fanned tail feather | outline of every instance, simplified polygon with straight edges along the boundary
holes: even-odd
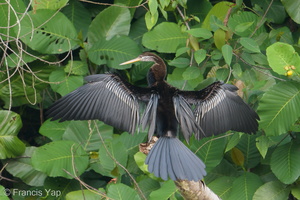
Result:
[[[148,166],[149,172],[154,173],[155,176],[160,177],[166,181],[169,177],[173,180],[179,180],[198,181],[202,179],[206,174],[205,168],[205,164],[189,149],[177,138],[169,137],[160,137],[151,150],[147,157],[145,162]]]

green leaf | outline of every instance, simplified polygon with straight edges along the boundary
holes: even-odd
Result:
[[[169,53],[175,53],[178,47],[185,45],[186,41],[188,38],[188,34],[186,33],[182,33],[180,28],[177,24],[169,22],[163,22],[156,26],[153,30],[149,32],[144,34],[142,41],[143,45],[147,48],[158,51],[158,52]]]
[[[40,134],[46,136],[52,140],[53,141],[61,140],[62,138],[62,136],[68,126],[70,122],[71,121],[66,121],[59,123],[56,121],[50,121],[50,119],[49,119],[45,121],[40,128],[39,131]]]
[[[221,161],[223,159],[225,146],[226,142],[226,138],[220,138],[216,139],[216,137],[210,137],[208,138],[204,138],[199,141],[194,141],[191,146],[191,150],[196,153],[206,165],[206,170],[209,171],[218,165]]]
[[[245,31],[250,27],[252,26],[254,22],[244,22],[246,23],[241,23],[236,26],[235,27],[235,31],[239,33],[243,33]]]
[[[278,181],[270,181],[272,182],[268,182],[258,188],[253,197],[253,200],[257,200],[268,199],[277,200],[288,199],[290,191],[286,186],[286,185]]]
[[[128,37],[124,36],[120,36],[122,37],[115,37],[110,40],[100,40],[94,44],[93,45],[88,51],[88,55],[90,60],[94,63],[99,65],[103,65],[106,64],[110,67],[117,69],[125,69],[130,67],[130,65],[119,65],[120,63],[136,58],[141,52],[139,48],[136,43]]]
[[[243,37],[241,39],[240,37],[240,42],[242,46],[246,48],[248,50],[252,52],[259,53],[260,53],[260,49],[258,43],[257,45],[256,41],[251,38],[247,38]]]
[[[89,72],[88,68],[87,63],[82,61],[78,61],[70,60],[66,66],[64,70],[66,73],[70,73],[76,75],[87,75]]]
[[[71,121],[66,128],[62,138],[65,140],[70,140],[82,145],[83,149],[88,152],[93,151],[98,151],[100,147],[102,144],[102,139],[104,140],[110,138],[111,140],[113,132],[113,127],[107,125],[102,122],[97,120],[98,121]],[[99,134],[98,132],[99,129]]]
[[[99,158],[100,164],[103,168],[102,174],[105,175],[109,176],[113,175],[114,176],[118,176],[119,174],[123,174],[125,173],[123,169],[118,165],[117,165],[116,161],[120,164],[124,166],[126,166],[126,165],[128,158],[128,154],[127,150],[121,142],[113,140],[112,141],[108,140],[106,140],[105,144],[102,145],[99,150]],[[113,172],[116,168],[116,166],[118,170],[117,173]]]
[[[285,74],[287,71],[286,67],[288,68],[292,66],[296,67],[297,70],[300,70],[300,58],[298,54],[292,46],[288,44],[280,42],[278,42],[273,44],[266,49],[267,58],[270,66],[273,70],[279,74]]]
[[[33,167],[37,170],[45,173],[51,177],[61,176],[67,178],[74,178],[67,173],[67,172],[76,177],[81,175],[85,171],[87,167],[89,162],[89,158],[87,154],[80,145],[71,141],[57,141],[49,143],[37,148],[33,153],[32,158],[32,163]]]
[[[265,158],[266,155],[269,147],[270,141],[268,137],[264,135],[262,135],[256,138],[257,143],[256,141],[256,146],[260,153],[263,158]]]
[[[150,196],[150,200],[155,200],[159,199],[162,200],[166,200],[170,198],[177,190],[176,185],[175,187],[174,181],[170,180],[169,180],[165,182],[164,183],[161,187],[161,188],[152,192],[151,192]]]
[[[233,148],[239,143],[241,136],[241,134],[239,133],[234,133],[232,136],[228,137],[226,138],[228,138],[228,142],[226,146],[225,152],[227,152],[231,150]]]
[[[300,24],[300,15],[299,10],[298,8],[300,7],[300,3],[299,1],[289,0],[281,0],[281,1],[290,17],[297,23]]]
[[[209,29],[201,28],[192,28],[194,29],[187,30],[187,32],[195,37],[199,38],[208,39],[212,37],[213,36],[211,32],[212,31],[207,30]]]
[[[216,77],[217,79],[222,81],[226,81],[226,80],[228,77],[230,73],[230,69],[226,68],[221,68],[217,69],[216,73]]]
[[[148,178],[145,178],[138,182],[138,184],[141,190],[147,199],[149,199],[150,193],[155,190],[158,190],[160,188],[160,184],[159,181],[153,180],[152,178],[146,177]]]
[[[74,191],[67,193],[66,197],[65,195],[66,200],[87,200],[85,199],[92,200],[97,200],[101,199],[102,194],[98,194],[94,191],[90,190],[77,190],[79,191]]]
[[[57,54],[66,52],[73,48],[77,45],[77,33],[73,25],[67,17],[62,13],[49,10],[38,10],[35,12],[31,11],[26,14],[23,19],[20,23],[21,28],[20,31],[20,39],[27,45],[31,48],[41,53],[50,54]],[[14,31],[18,31],[19,27],[20,26],[16,26]]]
[[[180,58],[176,58],[172,60],[169,62],[167,63],[171,66],[174,66],[178,68],[186,68],[188,65],[189,67],[190,61],[188,58],[178,57]]]
[[[159,14],[158,16],[158,12],[156,12],[153,14],[152,15],[150,11],[148,11],[145,15],[145,21],[147,29],[150,30],[154,27],[157,22],[158,18]]]
[[[54,71],[50,74],[49,81],[52,82],[51,87],[54,91],[62,95],[63,96],[71,92],[79,87],[83,85],[83,77],[81,76],[75,76],[71,75],[69,76],[65,73],[63,69],[56,69],[58,70]]]
[[[89,26],[91,23],[91,15],[90,13],[83,4],[76,0],[71,0],[67,3],[69,4],[63,8],[62,11],[70,21],[71,21],[75,28],[77,32],[78,33],[82,33],[83,37],[84,38],[80,38],[83,40],[86,38]]]
[[[254,36],[257,36],[266,31],[264,26],[260,26],[260,27],[256,30],[257,27],[257,25],[260,20],[260,18],[255,14],[251,12],[245,11],[247,12],[237,12],[229,17],[228,26],[231,30],[235,30],[236,31],[235,34],[236,34],[243,37],[247,37],[251,35],[255,30]]]
[[[276,148],[272,155],[270,165],[271,165],[271,169],[272,171],[280,181],[286,184],[291,184],[297,180],[299,178],[300,174],[300,145],[293,141],[286,144],[280,146]]]
[[[232,188],[230,195],[228,199],[231,200],[238,200],[236,199],[243,200],[252,200],[253,196],[255,192],[263,183],[259,176],[255,174],[248,172],[244,172],[241,176],[235,179],[233,183]]]
[[[206,58],[206,50],[204,49],[201,49],[197,50],[194,54],[195,59],[198,65]]]
[[[245,159],[245,164],[243,165],[247,168],[252,168],[256,166],[260,161],[261,156],[255,144],[256,144],[256,135],[252,135],[244,134],[241,139],[239,143],[236,147],[241,150],[244,155]]]
[[[130,13],[128,8],[115,6],[110,6],[98,14],[92,22],[89,29],[88,34],[88,40],[90,44],[94,44],[98,41],[105,40],[109,40],[116,36],[120,36],[121,35],[126,36],[129,34],[131,17]]]
[[[4,159],[18,156],[22,154],[25,150],[25,146],[23,142],[17,137],[17,135],[22,126],[22,122],[20,117],[17,113],[11,112],[13,111],[0,110],[0,159]]]
[[[141,152],[138,152],[134,155],[134,159],[139,168],[144,172],[144,173],[149,174],[148,167],[149,166],[145,164],[146,156],[145,154]]]
[[[35,0],[34,2],[33,0],[31,7],[32,5],[32,7],[35,11],[41,9],[46,9],[57,10],[63,7],[67,4],[69,0],[46,0],[48,1],[42,0]]]
[[[128,199],[134,200],[139,199],[139,197],[136,191],[132,188],[126,185],[121,183],[116,183],[118,184],[109,184],[108,186],[107,193],[107,197],[108,197],[115,200],[130,200]]]
[[[284,6],[282,5],[282,1],[274,1],[272,2],[272,6],[270,6],[270,1],[268,0],[252,0],[252,5],[258,4],[263,10],[258,11],[261,13],[265,13],[266,11],[266,17],[268,21],[276,24],[280,24],[283,23],[287,16]]]
[[[230,45],[226,44],[222,46],[222,54],[227,65],[230,66],[232,58],[233,50],[232,52],[232,47]]]
[[[223,48],[222,47],[225,43],[226,39],[226,35],[225,31],[221,29],[217,29],[214,33],[214,42],[217,48],[219,49]]]
[[[284,134],[288,131],[291,125],[295,123],[296,120],[300,117],[300,113],[294,111],[300,110],[300,84],[297,82],[280,82],[268,90],[263,96],[260,101],[258,108],[258,113],[260,117],[260,123],[259,121],[260,128],[264,129],[267,136]]]
[[[226,1],[222,1],[224,2],[220,2],[214,5],[213,7],[206,16],[205,19],[202,24],[202,28],[204,28],[208,30],[211,30],[211,24],[210,22],[211,16],[215,16],[221,21],[223,21],[226,16],[226,15],[228,12],[228,11],[233,4],[233,3]]]
[[[197,67],[193,66],[186,68],[186,70],[184,71],[182,75],[185,81],[186,80],[190,80],[198,78],[201,74],[201,70]]]
[[[5,41],[5,40],[12,39],[7,37],[16,37],[17,34],[14,32],[12,28],[15,26],[18,26],[16,21],[20,19],[16,13],[24,13],[26,9],[26,8],[23,1],[13,0],[12,1],[0,0],[0,29],[1,39]]]
[[[6,167],[5,169],[11,174],[15,177],[19,178],[28,185],[33,186],[43,186],[47,175],[41,172],[34,169],[31,163],[31,157],[36,148],[37,147],[27,147],[25,151],[21,156],[21,158],[15,159],[10,161]]]
[[[230,195],[231,189],[232,191],[232,186],[233,182],[236,178],[235,177],[223,176],[219,178],[218,178],[211,182],[207,185],[211,190],[221,198],[224,199],[228,199]]]

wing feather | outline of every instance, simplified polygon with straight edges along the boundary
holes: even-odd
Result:
[[[49,109],[46,114],[54,120],[60,119],[60,122],[67,120],[88,120],[97,119],[102,121],[119,129],[133,133],[134,133],[140,121],[139,113],[140,111],[139,100],[146,102],[150,99],[149,88],[139,88],[128,83],[115,74],[98,74],[96,75],[87,76],[85,79],[88,83],[63,97],[54,103]]]
[[[248,133],[255,133],[258,128],[258,122],[259,118],[255,111],[248,105],[238,96],[236,92],[239,89],[233,85],[225,84],[221,82],[215,82],[202,90],[198,91],[180,91],[179,94],[190,104],[194,104],[195,106],[194,113],[195,119],[198,125],[202,128],[203,132],[199,131],[194,133],[199,140],[200,136],[199,133],[202,133],[203,136],[207,136],[216,135],[231,130],[243,132]]]

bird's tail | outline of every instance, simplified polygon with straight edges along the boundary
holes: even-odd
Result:
[[[150,173],[154,173],[155,176],[160,177],[166,181],[168,177],[174,180],[179,180],[198,181],[202,179],[206,174],[205,168],[205,164],[189,149],[177,138],[169,137],[160,137],[153,147],[150,151],[146,159],[145,163],[148,164],[148,170]]]

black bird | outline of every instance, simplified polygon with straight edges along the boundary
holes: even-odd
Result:
[[[139,61],[147,61],[154,62],[148,73],[148,88],[137,87],[131,84],[118,75],[112,73],[91,75],[86,77],[87,84],[84,85],[55,102],[50,108],[46,114],[54,120],[60,119],[60,122],[67,120],[88,120],[97,119],[122,130],[127,131],[133,134],[141,124],[142,129],[149,127],[148,134],[148,139],[152,138],[155,133],[159,138],[145,160],[148,165],[148,170],[156,176],[166,180],[170,178],[174,180],[190,180],[197,181],[202,179],[206,174],[204,163],[177,138],[178,128],[180,124],[182,134],[187,142],[193,133],[197,139],[206,136],[216,135],[231,130],[249,133],[257,132],[259,116],[236,94],[237,87],[227,84],[218,81],[199,91],[183,91],[169,85],[165,80],[166,74],[166,66],[161,58],[152,53],[147,52],[142,54],[135,59],[122,63],[121,65],[128,64]],[[146,105],[143,114],[140,115],[142,103]]]

